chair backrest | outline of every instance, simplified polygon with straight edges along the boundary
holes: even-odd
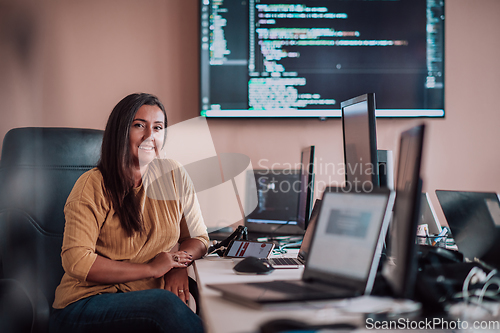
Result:
[[[0,244],[3,278],[19,281],[36,304],[45,304],[52,305],[55,289],[59,283],[63,274],[60,254],[65,220],[63,210],[67,198],[75,182],[82,173],[96,166],[99,159],[103,132],[99,130],[68,128],[17,128],[9,131],[4,138],[0,166]]]

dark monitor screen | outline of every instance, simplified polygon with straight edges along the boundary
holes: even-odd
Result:
[[[420,170],[422,158],[422,151],[425,125],[420,125],[401,133],[396,186],[396,197],[393,212],[393,218],[390,229],[388,248],[388,259],[384,265],[382,274],[390,286],[395,297],[412,298],[415,285],[417,272],[416,245],[416,237],[419,217],[422,182],[420,176]]]
[[[500,202],[497,193],[491,192],[454,191],[446,190],[436,190],[436,194],[454,239],[460,252],[467,258],[471,260],[477,258],[500,269]]]
[[[297,222],[299,227],[305,230],[307,228],[309,220],[313,205],[314,189],[314,162],[315,146],[310,146],[303,149],[301,153],[301,187],[299,196],[298,211],[298,218]]]
[[[297,219],[299,196],[301,185],[300,171],[287,169],[283,170],[275,170],[263,169],[261,170],[253,170],[253,177],[247,177],[247,185],[250,189],[255,188],[257,192],[258,202],[257,206],[253,212],[246,216],[245,221],[245,225],[250,233],[266,235],[266,236],[281,235],[303,235],[304,229],[298,226]]]
[[[369,93],[341,102],[343,135],[345,172],[346,180],[346,187],[351,187],[355,190],[369,191],[374,187],[379,187],[376,133],[375,104],[375,94]]]
[[[341,117],[340,102],[368,91],[376,93],[378,106],[377,117],[444,117],[445,22],[443,0],[410,0],[398,1],[376,0],[366,1],[322,0],[285,1],[269,0],[200,0],[200,103],[201,115],[209,117]]]

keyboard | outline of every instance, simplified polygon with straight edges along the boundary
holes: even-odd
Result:
[[[272,266],[287,265],[304,265],[304,264],[300,259],[296,258],[269,258],[265,260]]]
[[[291,295],[322,295],[326,297],[330,297],[333,295],[343,296],[347,296],[352,295],[352,291],[345,288],[336,286],[320,284],[300,284],[277,280],[277,281],[264,282],[248,283],[249,285],[259,288],[273,291]]]
[[[290,294],[294,294],[315,293],[320,291],[318,289],[302,285],[291,283],[287,283],[283,281],[273,281],[269,282],[248,283],[251,285],[263,289]]]

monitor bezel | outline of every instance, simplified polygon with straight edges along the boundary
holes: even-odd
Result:
[[[209,89],[210,84],[203,83],[203,79],[209,75],[209,70],[207,54],[210,50],[205,45],[207,36],[203,31],[207,29],[204,20],[205,8],[211,4],[204,0],[198,2],[198,27],[199,37],[197,41],[198,49],[198,62],[200,69],[198,73],[198,85],[199,89],[198,100],[199,114],[203,117],[215,119],[264,119],[268,118],[275,119],[314,119],[325,120],[329,118],[336,119],[341,118],[341,109],[337,106],[331,109],[309,111],[300,109],[273,109],[273,113],[261,110],[239,109],[206,110],[203,106],[203,91]],[[403,118],[446,118],[446,84],[442,91],[443,99],[443,108],[382,108],[377,110],[377,118],[386,118],[390,119]],[[443,45],[439,52],[443,55],[443,65],[441,69],[443,79],[446,73],[445,60],[445,48],[444,46],[446,38],[445,31],[445,17],[443,14],[440,19],[443,21],[440,30],[442,31]],[[442,8],[444,14],[446,7],[443,1]]]
[[[341,274],[328,272],[324,270],[316,268],[312,268],[306,260],[306,268],[303,274],[303,280],[310,280],[321,281],[328,283],[334,280],[337,285],[346,287],[355,290],[363,290],[366,295],[370,294],[374,285],[377,268],[381,257],[378,249],[379,245],[385,237],[389,226],[390,212],[393,206],[394,198],[394,191],[387,188],[375,188],[371,191],[367,192],[362,191],[358,192],[341,187],[329,186],[323,192],[321,207],[317,220],[314,226],[315,229],[311,241],[311,245],[309,249],[308,257],[313,249],[315,238],[318,237],[317,231],[320,223],[321,214],[326,214],[325,211],[329,209],[327,197],[333,195],[338,194],[353,195],[357,197],[366,196],[381,196],[385,197],[385,202],[384,213],[378,227],[379,234],[372,250],[372,262],[370,267],[364,278],[347,277]]]
[[[299,196],[297,219],[297,225],[306,231],[312,211],[314,199],[314,183],[315,179],[314,168],[315,146],[313,145],[307,147],[302,150],[301,155],[301,192]],[[306,184],[307,188],[304,192],[304,184],[303,180],[305,179],[304,171],[304,167],[307,167],[307,180]],[[305,201],[304,216],[301,216],[301,208],[303,197],[301,196],[305,195]],[[305,154],[309,156],[307,165],[304,165],[304,158]]]
[[[247,228],[250,236],[260,236],[265,237],[303,235],[305,231],[304,229],[298,226],[298,223],[294,224],[268,223],[261,223],[248,221],[251,219],[251,214],[247,214],[244,219],[244,224]],[[250,181],[255,182],[257,178],[256,175],[265,175],[265,172],[275,176],[280,174],[297,175],[297,179],[300,180],[300,169],[275,169],[271,170],[267,169],[255,169],[248,172],[253,172],[253,177],[247,177],[247,186],[251,186]]]
[[[367,93],[362,95],[361,95],[342,102],[341,103],[343,142],[344,161],[345,177],[346,186],[349,181],[348,172],[349,168],[347,167],[348,163],[347,159],[346,130],[346,107],[365,102],[367,103],[367,112],[366,114],[368,122],[369,145],[370,157],[369,159],[372,166],[373,173],[371,179],[373,187],[380,187],[378,168],[376,125],[376,120],[375,93]]]
[[[394,207],[393,218],[390,225],[388,249],[389,257],[392,257],[392,249],[395,243],[399,241],[402,245],[400,254],[399,264],[393,265],[386,261],[382,272],[383,277],[387,282],[391,290],[393,297],[399,298],[412,299],[415,291],[416,279],[418,265],[416,256],[417,250],[416,237],[420,214],[422,185],[421,172],[425,128],[425,124],[421,124],[403,132],[400,137],[400,141],[398,163],[398,171],[396,185],[396,196]],[[407,157],[407,154],[403,154],[405,147],[405,143],[409,140],[411,140],[409,144],[414,144],[413,149],[416,149],[415,161],[406,164],[412,166],[411,182],[412,186],[408,189],[407,185],[401,186],[404,175],[402,168],[402,159]],[[401,200],[407,200],[412,205],[408,208],[401,205]],[[402,211],[401,207],[406,208],[406,211]],[[400,190],[403,187],[405,191]]]

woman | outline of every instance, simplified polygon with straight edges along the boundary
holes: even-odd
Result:
[[[149,196],[143,181],[163,145],[166,135],[167,118],[164,107],[155,96],[148,94],[132,94],[121,100],[114,108],[108,120],[104,134],[100,161],[97,167],[83,174],[78,180],[68,198],[64,209],[66,220],[61,257],[65,273],[56,291],[50,322],[50,331],[55,332],[203,332],[201,320],[187,306],[189,292],[186,266],[207,252],[208,237],[193,187],[184,171],[177,163],[167,160],[161,169],[172,177],[159,177],[164,183],[159,187],[170,193],[163,199]],[[169,252],[178,242],[179,251]]]

